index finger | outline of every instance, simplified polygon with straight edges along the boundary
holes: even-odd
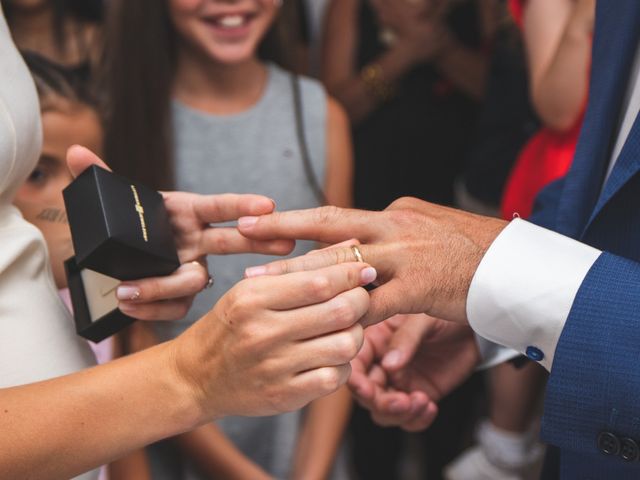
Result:
[[[239,219],[238,228],[242,234],[250,238],[263,240],[282,239],[291,239],[310,240],[333,244],[356,238],[365,243],[371,240],[375,232],[376,219],[380,212],[374,212],[326,206],[313,209],[282,212],[275,212],[269,215],[244,217]]]
[[[164,198],[168,211],[177,213],[188,212],[192,213],[199,223],[204,225],[232,221],[244,216],[251,215],[255,216],[269,214],[275,209],[275,201],[265,196],[250,194],[228,194],[202,195],[184,192],[164,192]]]

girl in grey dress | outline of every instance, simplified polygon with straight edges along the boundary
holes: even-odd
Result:
[[[282,3],[275,0],[141,0],[136,2],[114,1],[112,22],[109,31],[111,111],[107,131],[107,158],[119,172],[144,180],[159,188],[173,187],[200,193],[248,192],[268,195],[283,210],[315,207],[324,202],[346,207],[351,201],[351,153],[347,117],[316,81],[291,75],[280,67],[260,60],[257,51],[265,36],[277,36],[278,28],[269,32]],[[334,478],[345,478],[345,466],[333,469],[352,402],[344,390],[311,404],[304,412],[261,418],[228,418],[176,439],[186,461],[184,465],[173,465],[178,475],[168,475],[169,464],[156,465],[155,478],[325,478],[334,470]],[[215,275],[215,286],[199,295],[186,319],[179,324],[158,325],[154,333],[163,340],[175,337],[211,307],[221,295],[242,278],[245,267],[267,261],[264,256],[218,256],[209,260],[209,270]],[[304,254],[315,246],[301,242],[293,254]],[[151,343],[149,332],[138,331],[137,335]],[[153,45],[153,51],[142,50],[141,45]],[[136,91],[134,98],[126,93]]]

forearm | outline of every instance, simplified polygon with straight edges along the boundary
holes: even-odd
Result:
[[[348,78],[336,81],[327,81],[327,87],[330,93],[339,100],[347,112],[352,123],[356,124],[364,119],[380,105],[384,102],[383,98],[375,94],[367,83],[363,80],[361,72],[354,68]],[[379,66],[382,76],[381,80],[391,87],[400,81],[413,66],[413,61],[401,46],[396,46],[383,54],[370,64]]]
[[[335,393],[315,401],[308,407],[303,427],[300,434],[294,461],[292,478],[305,480],[322,479],[328,478],[335,461],[336,456],[347,425],[352,405],[351,395],[347,388],[343,387]]]
[[[472,98],[480,101],[484,95],[488,70],[488,56],[482,52],[468,48],[463,45],[451,37],[436,60],[436,65],[440,72],[459,89]]]
[[[199,419],[199,412],[186,386],[178,380],[178,373],[174,370],[171,344],[163,344],[150,350],[70,375],[38,383],[0,390],[0,452],[0,478],[69,478],[106,463],[142,446],[193,427]]]
[[[140,449],[120,459],[113,462],[108,466],[109,480],[152,480],[150,468],[144,449]]]
[[[201,470],[212,478],[223,478],[229,480],[240,480],[247,479],[258,480],[271,478],[266,472],[240,451],[236,447],[215,424],[208,424],[193,431],[182,434],[175,439],[185,455],[198,465]]]
[[[553,129],[562,131],[571,128],[578,119],[584,108],[589,86],[588,72],[590,63],[592,42],[591,33],[571,19],[564,32],[556,53],[548,67],[538,79],[534,78],[532,84],[532,98],[535,109],[545,125]]]

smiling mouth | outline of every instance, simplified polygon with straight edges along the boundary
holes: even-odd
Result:
[[[206,20],[216,27],[227,30],[231,30],[240,28],[244,27],[249,24],[252,19],[253,19],[254,15],[250,14],[230,14],[213,17]]]

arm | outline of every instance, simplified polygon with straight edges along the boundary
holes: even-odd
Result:
[[[185,455],[195,462],[204,473],[212,478],[223,478],[229,480],[241,480],[245,479],[266,480],[271,478],[268,474],[238,449],[215,424],[209,424],[176,437],[177,443]]]
[[[349,123],[348,117],[343,109],[335,100],[328,98],[327,113],[327,169],[325,181],[325,194],[328,204],[343,207],[351,207],[353,200],[353,156]]]
[[[531,91],[534,107],[546,126],[557,130],[566,130],[574,125],[582,111],[587,97],[589,84],[588,73],[590,67],[594,6],[593,0],[537,0],[527,2],[524,14],[524,37],[528,55],[531,81]]]
[[[293,471],[291,478],[308,480],[329,478],[348,422],[352,404],[351,396],[348,388],[344,387],[332,395],[314,401],[307,409],[302,428],[299,437],[294,460]]]
[[[248,478],[259,480],[265,480],[271,477],[238,449],[214,423],[211,423],[196,429],[177,436],[175,440],[183,455],[193,461],[204,473],[212,478],[222,478],[230,480],[240,480]],[[158,339],[150,326],[143,323],[135,323],[126,331],[126,340],[127,350],[131,352],[137,352],[145,350],[159,344]]]
[[[364,119],[382,103],[381,99],[373,95],[363,81],[357,68],[356,61],[358,30],[358,12],[361,4],[359,0],[333,0],[328,9],[324,34],[322,79],[328,90],[345,108],[352,122],[356,124]],[[393,84],[404,76],[415,62],[409,50],[397,44],[385,52],[373,62],[380,66],[386,83]]]

